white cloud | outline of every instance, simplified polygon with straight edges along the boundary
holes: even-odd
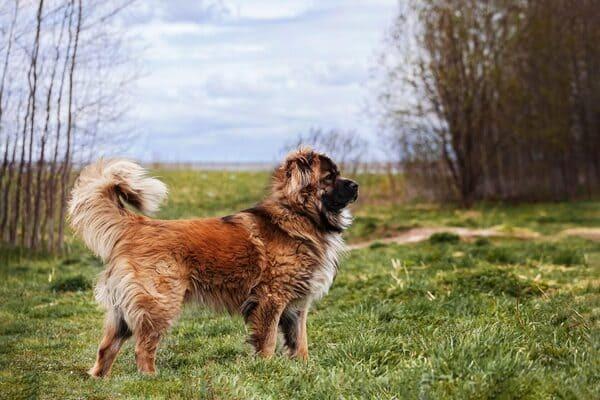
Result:
[[[241,19],[272,20],[292,18],[300,16],[315,8],[316,1],[286,1],[274,0],[248,1],[239,0],[235,1],[226,1],[224,2],[229,10],[234,10],[230,13],[236,18]]]
[[[141,60],[147,72],[137,84],[135,116],[143,135],[131,151],[131,155],[144,158],[199,160],[274,160],[284,142],[312,126],[354,128],[368,135],[375,134],[374,123],[366,119],[362,111],[364,101],[369,94],[366,89],[371,67],[396,8],[394,0],[362,1],[355,0],[299,1],[256,0],[252,1],[154,1],[143,1],[129,16],[133,31],[147,47]],[[210,146],[214,148],[198,150],[196,146]]]

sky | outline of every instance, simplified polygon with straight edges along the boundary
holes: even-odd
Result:
[[[377,122],[366,110],[374,94],[370,84],[384,38],[396,12],[397,0],[209,0],[201,1],[163,0],[145,0],[136,3],[127,14],[129,31],[145,46],[137,60],[143,71],[133,91],[130,118],[137,134],[126,155],[146,161],[273,162],[281,156],[283,146],[312,127],[327,129],[353,129],[372,142],[378,133]]]

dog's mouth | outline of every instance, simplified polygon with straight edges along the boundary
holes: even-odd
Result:
[[[326,210],[330,212],[338,212],[342,210],[348,203],[327,198],[323,198],[323,205],[325,209]]]
[[[347,199],[339,200],[331,200],[325,199],[324,204],[325,208],[329,211],[334,212],[340,212],[340,211],[356,201],[358,197],[358,192],[351,197]]]
[[[358,186],[355,182],[345,179],[344,180],[340,180],[333,191],[324,195],[322,199],[325,209],[331,212],[339,212],[350,204],[355,202],[358,198],[358,192],[359,194]]]
[[[344,201],[344,206],[342,207],[345,207],[357,201],[358,197],[358,187],[351,195],[348,199]]]

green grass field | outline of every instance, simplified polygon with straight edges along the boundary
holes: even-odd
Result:
[[[69,254],[62,258],[15,259],[5,250],[0,265],[0,397],[58,399],[81,398],[213,398],[217,399],[356,398],[392,399],[487,398],[598,398],[600,383],[600,243],[557,235],[563,229],[577,227],[600,228],[600,202],[511,206],[480,205],[469,211],[430,205],[393,205],[378,189],[379,179],[366,177],[363,196],[355,207],[356,223],[346,236],[353,242],[388,236],[414,226],[457,226],[480,227],[501,226],[506,229],[526,229],[544,234],[540,239],[529,241],[506,239],[462,241],[446,234],[415,245],[376,245],[349,253],[328,296],[314,306],[309,319],[310,361],[306,364],[278,355],[270,360],[257,359],[246,342],[246,330],[241,318],[217,315],[195,307],[188,308],[159,348],[156,377],[143,377],[136,373],[132,344],[125,345],[108,380],[90,380],[85,372],[93,363],[104,316],[93,300],[91,287],[102,266],[77,240],[69,239]],[[157,171],[172,192],[159,217],[178,218],[226,214],[252,205],[261,198],[269,180],[265,173]]]

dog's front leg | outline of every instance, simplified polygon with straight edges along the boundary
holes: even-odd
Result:
[[[291,308],[286,309],[282,315],[280,321],[280,325],[288,352],[289,356],[296,357],[303,360],[307,360],[308,356],[307,331],[307,319],[309,304],[305,304],[301,309]]]
[[[110,312],[106,318],[104,335],[98,349],[95,365],[87,372],[93,377],[97,378],[107,376],[110,372],[117,355],[123,344],[131,335],[129,328],[122,318],[114,313]]]
[[[296,357],[305,361],[308,360],[308,349],[307,326],[307,318],[309,306],[307,304],[299,313],[298,327],[297,344],[297,348],[295,354]]]
[[[273,355],[276,347],[278,327],[280,318],[285,306],[276,303],[273,299],[268,299],[260,301],[249,317],[249,321],[251,326],[252,334],[250,338],[250,342],[254,347],[256,351],[261,357],[268,358]]]

